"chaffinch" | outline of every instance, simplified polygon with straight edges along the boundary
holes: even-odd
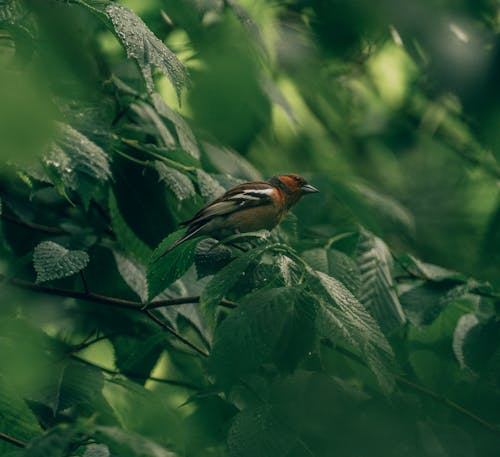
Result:
[[[244,233],[264,229],[271,230],[278,224],[291,207],[299,201],[303,195],[320,192],[316,188],[308,184],[301,176],[294,174],[273,176],[268,181],[255,181],[239,184],[230,189],[220,197],[208,204],[195,214],[192,218],[180,224],[187,227],[186,233],[169,247],[160,257],[164,255],[183,242],[194,237],[205,235],[218,239],[222,239],[236,233]]]

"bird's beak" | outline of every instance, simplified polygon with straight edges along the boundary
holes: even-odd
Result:
[[[318,189],[311,185],[307,184],[301,187],[301,189],[303,194],[314,193],[318,193],[319,191]]]

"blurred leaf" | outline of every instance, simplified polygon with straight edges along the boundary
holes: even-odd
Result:
[[[380,193],[363,183],[353,183],[336,179],[330,181],[334,193],[349,209],[356,217],[359,222],[370,230],[380,232],[382,228],[405,230],[409,234],[414,233],[414,223],[413,216],[401,204],[391,197]]]
[[[462,369],[467,367],[464,350],[464,346],[468,335],[471,330],[479,324],[479,321],[476,316],[472,313],[468,313],[461,316],[457,323],[453,336],[453,350],[456,357]]]
[[[73,361],[65,361],[58,364],[51,372],[47,374],[47,379],[41,385],[37,386],[36,392],[30,395],[31,399],[50,407],[53,413],[54,417],[60,412],[77,405],[82,405],[91,404],[92,401],[102,389],[104,384],[104,379],[101,371],[93,367]]]
[[[84,454],[83,453],[83,457],[110,457],[110,452],[107,446],[102,444],[94,444],[87,446],[87,447]]]
[[[298,435],[284,423],[276,414],[271,405],[265,405],[257,408],[244,410],[237,415],[232,424],[228,434],[228,445],[231,456],[238,457],[251,457],[255,456],[266,457],[285,457],[295,446],[298,442]]]
[[[113,192],[109,191],[109,211],[113,230],[123,250],[131,255],[135,259],[139,261],[142,265],[146,265],[151,255],[152,250],[133,232],[124,219],[120,212],[116,198]]]
[[[83,204],[87,208],[100,183],[108,180],[111,174],[109,159],[105,152],[97,145],[82,134],[67,124],[57,123],[57,140],[51,149],[44,157],[45,169],[55,186],[64,194],[64,189],[68,188],[76,191],[82,200]]]
[[[317,271],[311,278],[312,287],[319,300],[318,317],[318,330],[320,335],[346,344],[365,360],[376,377],[383,392],[387,394],[392,391],[394,384],[393,368],[394,364],[394,355],[391,347],[375,321],[364,307],[344,285],[334,278]]]
[[[261,179],[261,175],[253,165],[241,156],[236,153],[232,150],[226,147],[219,146],[205,142],[202,147],[210,162],[220,173],[224,173],[239,178],[247,180],[257,180]]]
[[[148,267],[147,275],[149,296],[150,301],[175,281],[185,274],[194,261],[194,253],[196,246],[200,239],[196,237],[188,240],[182,243],[164,255],[165,250],[171,246],[176,241],[184,235],[185,230],[183,229],[172,233],[164,239],[154,251],[151,257]]]
[[[152,106],[147,103],[142,101],[139,101],[131,104],[130,109],[140,118],[139,122],[143,131],[146,131],[146,126],[151,126],[151,133],[155,133],[161,140],[162,145],[171,148],[175,147],[176,142],[170,131],[161,118],[159,114]]]
[[[152,74],[152,67],[158,67],[169,78],[179,98],[181,91],[187,80],[187,74],[185,68],[175,55],[157,38],[140,18],[127,8],[119,4],[111,3],[106,8],[106,13],[112,23],[118,38],[125,48],[127,52],[128,57],[136,60],[143,75],[149,92],[153,92],[154,88],[154,84]]]
[[[41,434],[42,430],[35,416],[23,399],[19,395],[15,388],[9,385],[4,377],[0,375],[0,431],[21,441],[28,441],[34,437]]]
[[[159,332],[140,338],[135,338],[116,336],[112,340],[115,356],[115,364],[118,369],[126,375],[129,374],[134,375],[134,381],[138,381],[141,376],[145,379],[149,377],[161,354],[166,347],[166,338],[164,332]]]
[[[167,186],[174,194],[177,200],[180,201],[194,197],[196,193],[194,186],[189,177],[177,170],[166,165],[160,161],[155,161],[154,164],[155,168],[158,173],[160,180],[164,182]]]
[[[175,457],[174,453],[157,444],[153,441],[139,434],[124,430],[116,427],[102,426],[96,427],[96,438],[100,441],[105,443],[109,448],[113,455],[118,455],[121,457]]]
[[[356,252],[356,259],[359,267],[360,275],[360,288],[357,295],[360,300],[374,317],[384,332],[390,332],[404,324],[406,320],[406,318],[395,290],[395,285],[392,278],[392,271],[393,264],[391,254],[386,244],[379,238],[364,229],[361,229]]]
[[[200,152],[197,140],[192,131],[189,125],[183,117],[169,107],[166,103],[159,95],[153,92],[152,97],[153,103],[155,108],[159,114],[173,123],[175,127],[180,146],[193,157],[196,159],[200,159]]]
[[[89,257],[86,252],[77,250],[69,250],[58,244],[51,241],[44,241],[36,246],[33,256],[34,267],[37,274],[37,283],[48,281],[74,275],[84,269],[87,265],[89,261]]]
[[[74,447],[76,441],[80,441],[85,437],[86,427],[81,424],[77,424],[77,426],[71,426],[67,424],[61,424],[45,432],[45,434],[31,441],[25,449],[23,456],[26,457],[45,457],[49,456],[54,457],[67,457]]]
[[[197,180],[198,186],[202,197],[207,200],[212,200],[221,196],[225,191],[224,187],[219,184],[219,182],[203,170],[201,169],[196,169]]]
[[[225,385],[233,382],[243,375],[255,372],[264,362],[273,362],[279,366],[295,367],[300,359],[309,351],[314,339],[315,315],[314,305],[299,288],[291,287],[264,289],[247,296],[239,305],[222,323],[216,332],[214,345],[208,362],[218,381]]]
[[[117,251],[113,250],[113,256],[114,256],[118,271],[123,279],[127,284],[138,296],[143,303],[147,303],[148,293],[146,274],[145,269],[141,266],[137,265],[124,255]]]
[[[400,296],[401,303],[408,319],[412,324],[418,327],[424,325],[429,325],[436,319],[447,304],[449,300],[448,295],[455,286],[455,282],[444,281],[435,283],[431,282],[418,283],[414,283],[412,287],[405,291]]]

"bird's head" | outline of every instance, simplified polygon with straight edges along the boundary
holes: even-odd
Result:
[[[288,207],[290,207],[298,201],[303,196],[312,193],[316,193],[320,191],[308,183],[305,179],[296,174],[290,174],[286,175],[275,175],[269,179],[269,183],[282,191],[285,195]]]

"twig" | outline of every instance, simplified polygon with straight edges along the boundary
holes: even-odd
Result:
[[[76,291],[67,289],[63,289],[40,285],[32,282],[16,278],[9,278],[0,273],[0,282],[5,281],[10,284],[20,288],[50,295],[73,298],[90,302],[99,303],[125,309],[133,310],[147,315],[150,319],[201,355],[208,356],[206,352],[200,349],[165,323],[151,312],[149,308],[155,308],[173,306],[190,303],[198,303],[201,297],[197,296],[177,298],[162,300],[151,303],[148,308],[144,308],[143,303],[89,292]],[[229,301],[224,301],[220,305],[229,308],[234,308],[236,304]]]
[[[0,439],[18,447],[19,447],[23,448],[27,446],[27,443],[24,442],[8,435],[1,432],[0,433]]]
[[[147,306],[147,309],[153,309],[157,308],[174,306],[178,305],[194,303],[200,303],[200,296],[189,296],[187,297],[183,297],[161,300],[153,302]],[[232,309],[237,307],[237,303],[227,300],[221,300],[220,306]]]
[[[88,286],[83,270],[80,271],[80,276],[82,281],[83,287],[86,294],[89,295],[90,293]]]
[[[60,228],[56,227],[52,227],[44,225],[26,221],[15,218],[5,214],[1,214],[1,218],[6,221],[32,230],[53,235],[64,235],[68,233],[64,230]]]
[[[145,309],[144,312],[148,317],[158,325],[174,336],[188,346],[204,357],[208,357],[208,353],[199,348],[177,332],[156,316],[149,309]]]
[[[395,375],[394,377],[397,383],[413,390],[421,393],[438,401],[458,413],[480,424],[492,432],[500,435],[500,428],[494,424],[489,422],[455,402],[427,388],[411,381],[400,375]],[[349,358],[366,367],[366,363],[359,356],[344,348],[336,345],[334,349],[341,354]]]
[[[71,355],[71,358],[80,362],[84,364],[98,369],[108,374],[116,376],[122,375],[130,378],[139,379],[145,379],[160,383],[172,385],[192,390],[200,390],[200,387],[185,381],[154,377],[155,376],[145,376],[137,373],[127,372],[123,372],[116,370],[111,369],[94,363],[87,360],[76,355]]]

